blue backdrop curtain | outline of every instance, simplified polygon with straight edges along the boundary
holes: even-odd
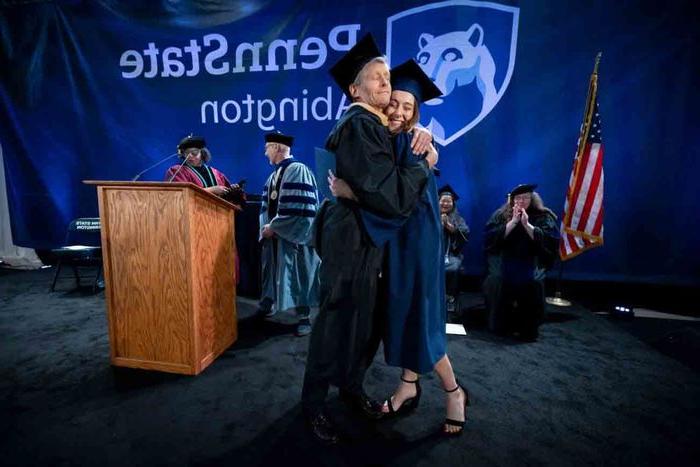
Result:
[[[696,174],[700,168],[698,153],[698,30],[692,2],[514,1],[380,2],[359,0],[354,2],[120,2],[114,1],[16,2],[0,7],[0,133],[13,238],[17,245],[45,249],[59,244],[71,218],[97,215],[95,188],[81,184],[84,179],[127,180],[156,161],[173,153],[179,138],[191,132],[205,136],[213,155],[212,164],[233,180],[248,179],[248,191],[259,192],[270,169],[263,155],[263,134],[273,128],[296,135],[295,156],[313,166],[313,154],[347,103],[329,77],[328,69],[356,39],[371,31],[393,64],[421,55],[447,92],[442,104],[423,108],[421,124],[430,125],[440,142],[441,181],[452,185],[461,196],[458,206],[473,232],[465,253],[465,272],[479,275],[483,270],[483,225],[514,184],[536,182],[547,206],[561,214],[595,53],[603,51],[598,88],[605,148],[605,244],[566,263],[565,278],[700,284]],[[144,174],[142,180],[161,180],[168,162]]]

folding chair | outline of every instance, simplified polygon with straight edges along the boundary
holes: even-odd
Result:
[[[69,224],[63,248],[51,249],[51,254],[57,258],[56,271],[50,289],[53,292],[63,266],[70,266],[73,271],[76,283],[76,288],[80,288],[80,279],[79,268],[92,267],[97,268],[93,284],[93,293],[97,291],[98,282],[102,276],[102,252],[100,246],[88,246],[76,243],[82,241],[100,245],[100,218],[76,218]]]

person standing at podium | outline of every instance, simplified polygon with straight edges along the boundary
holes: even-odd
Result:
[[[181,140],[177,147],[178,155],[182,162],[169,168],[166,172],[164,180],[170,182],[189,182],[201,187],[207,191],[218,196],[225,197],[240,189],[237,184],[232,185],[226,176],[220,171],[208,164],[211,158],[211,154],[207,147],[204,137],[190,135]]]
[[[267,180],[263,190],[260,217],[260,239],[262,243],[262,296],[259,304],[258,317],[272,317],[277,312],[294,308],[299,318],[296,330],[296,336],[305,336],[311,332],[310,307],[318,306],[320,260],[315,251],[309,244],[311,237],[311,227],[318,208],[318,198],[315,178],[309,168],[291,156],[292,137],[277,131],[265,135],[265,154],[274,170]]]
[[[203,137],[190,135],[181,140],[177,147],[178,155],[182,162],[169,168],[166,172],[164,180],[168,182],[188,182],[198,186],[213,194],[221,197],[240,206],[245,200],[245,195],[238,184],[231,184],[227,177],[220,171],[208,164],[211,158],[211,154]],[[240,280],[240,261],[237,253],[235,259],[236,285]]]

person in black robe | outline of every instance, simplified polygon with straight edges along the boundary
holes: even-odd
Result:
[[[492,215],[485,228],[485,248],[487,257],[488,275],[484,283],[484,290],[489,317],[489,329],[498,334],[513,334],[525,341],[535,341],[538,337],[538,328],[544,316],[545,297],[544,290],[544,279],[547,270],[551,269],[556,259],[559,236],[555,214],[549,209],[545,207],[539,195],[534,190],[537,185],[521,184],[514,188],[508,196],[508,201]]]
[[[456,202],[459,197],[450,185],[446,184],[438,190],[441,219],[443,230],[443,251],[446,275],[446,295],[448,312],[455,311],[457,298],[459,294],[459,276],[463,259],[462,249],[467,242],[470,233],[469,228],[457,209]],[[462,310],[456,310],[458,313]]]
[[[325,401],[330,385],[341,388],[341,397],[370,417],[382,417],[381,404],[369,399],[363,389],[364,376],[374,356],[380,337],[382,313],[375,313],[379,277],[383,260],[383,249],[375,244],[364,226],[362,210],[383,218],[408,218],[426,185],[431,166],[436,162],[436,156],[409,166],[397,166],[385,115],[381,111],[388,105],[391,92],[388,67],[371,36],[367,34],[331,70],[332,76],[353,102],[334,127],[326,141],[326,149],[334,153],[336,158],[336,175],[345,180],[356,195],[356,200],[340,199],[334,203],[325,202],[316,218],[316,249],[322,260],[320,272],[320,301],[319,314],[312,329],[302,392],[302,406],[306,420],[314,436],[324,442],[333,443],[339,439],[335,426],[324,414]]]
[[[446,435],[457,435],[462,432],[466,418],[466,406],[469,400],[467,391],[457,381],[446,348],[445,266],[438,194],[435,175],[431,174],[419,201],[408,219],[388,226],[386,222],[375,223],[371,217],[364,217],[365,225],[375,238],[387,238],[382,276],[386,286],[382,292],[377,313],[386,311],[383,340],[386,363],[402,368],[400,382],[393,394],[385,400],[382,409],[386,417],[407,413],[417,408],[422,392],[418,375],[435,370],[446,392],[446,419],[441,431]],[[389,106],[383,111],[389,118],[389,127],[398,165],[414,164],[428,155],[415,153],[410,144],[412,134],[418,130],[415,126],[419,119],[418,104],[443,95],[415,61],[411,59],[391,69],[392,94]],[[344,180],[329,175],[330,190],[337,197],[356,198]],[[430,151],[437,152],[431,144]]]

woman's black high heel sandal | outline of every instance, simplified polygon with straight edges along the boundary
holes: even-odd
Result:
[[[457,431],[453,432],[448,432],[444,431],[444,426],[441,430],[445,436],[454,436],[461,435],[466,421],[467,415],[467,408],[470,404],[470,399],[467,390],[462,387],[457,380],[457,386],[453,389],[449,390],[445,390],[446,393],[452,393],[461,388],[465,398],[464,405],[464,421],[460,421],[448,418],[446,418],[444,424],[461,428]]]
[[[390,411],[384,415],[387,417],[393,417],[410,413],[417,408],[419,403],[422,392],[418,377],[415,381],[406,380],[402,375],[401,380],[406,383],[415,384],[416,388],[416,395],[413,397],[405,400],[398,409],[394,409],[392,402],[392,396],[387,397],[387,404]]]

